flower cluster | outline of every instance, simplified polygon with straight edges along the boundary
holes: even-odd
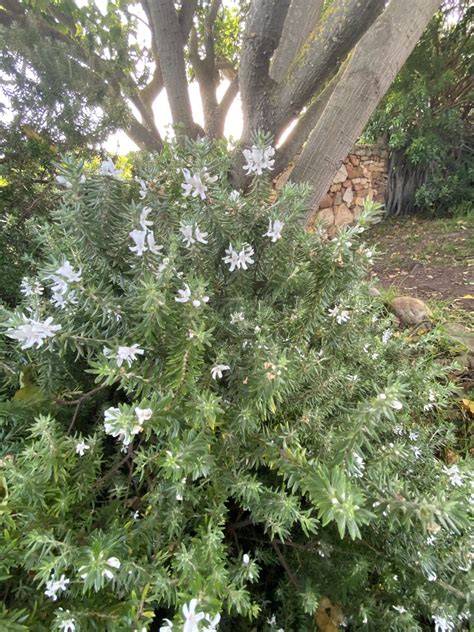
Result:
[[[273,170],[275,159],[274,161],[275,149],[272,147],[258,147],[254,144],[251,149],[247,149],[242,152],[247,162],[243,167],[247,174],[255,173],[260,176],[264,170]]]
[[[114,163],[111,158],[106,158],[101,164],[99,170],[100,175],[114,178],[119,179],[122,177],[122,171],[116,168]]]
[[[152,415],[152,410],[148,408],[143,409],[135,406],[134,412],[129,408],[124,406],[122,407],[110,407],[104,413],[104,429],[106,433],[119,439],[122,443],[124,448],[127,448],[133,439],[133,437],[143,431],[143,426],[144,422],[150,419]]]
[[[229,264],[229,271],[232,272],[237,269],[247,270],[249,265],[254,263],[254,250],[252,246],[248,244],[244,244],[240,250],[240,251],[235,250],[230,243],[229,247],[225,250],[226,256],[222,258],[225,263]]]
[[[54,573],[46,583],[45,595],[54,601],[56,601],[58,597],[58,593],[62,592],[67,590],[68,585],[70,581],[63,573],[59,579],[55,579]]]
[[[336,320],[338,324],[342,324],[348,322],[350,319],[350,314],[348,310],[344,309],[340,305],[328,310],[329,315]]]
[[[216,632],[221,618],[220,614],[218,614],[213,617],[202,611],[196,613],[196,608],[198,603],[198,599],[192,599],[189,604],[184,604],[182,608],[182,612],[184,623],[182,628],[182,632]],[[160,627],[159,632],[172,632],[174,628],[173,623],[168,619],[164,619],[164,624]]]
[[[186,247],[190,248],[192,244],[197,243],[207,244],[209,242],[207,241],[208,233],[206,232],[202,232],[197,225],[192,223],[190,224],[182,223],[180,229],[182,236],[183,241]]]
[[[217,176],[210,176],[210,175],[205,167],[200,173],[191,173],[189,169],[185,168],[182,170],[185,181],[182,185],[183,195],[186,197],[190,195],[195,198],[199,196],[202,200],[206,199],[206,193],[208,189],[207,184],[211,184],[217,181]]]
[[[130,346],[119,346],[116,353],[115,353],[110,349],[106,347],[103,348],[103,352],[105,356],[109,358],[112,357],[114,358],[118,367],[121,367],[124,362],[126,362],[130,368],[135,360],[136,360],[139,355],[144,355],[144,351],[138,344],[134,344]]]
[[[49,317],[43,322],[29,318],[23,315],[24,324],[20,325],[15,328],[9,328],[6,332],[7,336],[22,343],[21,349],[27,349],[36,346],[37,348],[41,347],[46,339],[54,337],[56,333],[62,329],[61,325],[53,323],[53,318]]]
[[[191,302],[194,307],[200,307],[203,303],[205,304],[209,302],[209,296],[205,295],[199,295],[198,297],[192,298],[192,293],[190,288],[188,284],[185,284],[183,289],[178,289],[178,296],[174,298],[176,302],[183,303]]]
[[[53,281],[52,289],[52,296],[51,301],[54,306],[62,309],[69,305],[77,304],[77,297],[75,291],[70,289],[70,283],[77,283],[81,281],[81,270],[75,271],[67,259],[55,272],[45,277]]]
[[[148,228],[154,224],[148,217],[152,209],[149,207],[145,206],[141,212],[139,221],[140,229],[135,229],[130,232],[129,236],[135,244],[129,247],[130,251],[141,257],[147,250],[156,255],[161,254],[163,247],[156,244],[154,232]]]

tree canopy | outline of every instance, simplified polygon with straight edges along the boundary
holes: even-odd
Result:
[[[189,0],[178,4],[169,0],[111,0],[102,11],[92,0],[79,6],[71,0],[40,1],[0,0],[0,19],[3,50],[0,64],[7,81],[5,89],[20,120],[40,127],[60,140],[71,135],[93,139],[103,138],[108,130],[122,126],[141,149],[159,150],[162,146],[154,104],[159,94],[165,89],[178,136],[221,138],[226,115],[238,91],[241,95],[244,126],[241,142],[250,143],[259,129],[280,142],[275,165],[276,174],[294,165],[292,180],[312,182],[314,203],[321,197],[347,151],[361,133],[373,111],[440,4],[440,0],[365,0],[305,1],[291,0],[229,3],[218,0]],[[190,80],[198,81],[204,112],[204,129],[193,120],[188,88]],[[224,95],[218,100],[217,89],[225,79],[228,83]],[[285,140],[289,124],[297,123]]]

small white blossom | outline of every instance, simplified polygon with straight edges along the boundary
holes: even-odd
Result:
[[[347,381],[351,383],[353,383],[357,382],[359,378],[357,374],[348,374],[347,377]]]
[[[418,432],[410,431],[409,434],[409,439],[412,441],[416,441],[418,439],[419,435],[419,433]]]
[[[230,324],[237,324],[235,323],[241,322],[245,320],[244,313],[242,312],[235,312],[231,314]]]
[[[254,248],[248,244],[244,244],[241,250],[238,253],[233,247],[231,243],[225,251],[226,255],[223,259],[224,263],[230,264],[229,271],[231,272],[237,269],[241,269],[248,270],[248,264],[253,264]]]
[[[170,620],[165,618],[163,621],[164,625],[163,625],[159,628],[159,632],[172,632],[173,630],[173,624]]]
[[[458,465],[453,465],[451,466],[444,466],[443,471],[449,478],[451,485],[455,487],[461,487],[463,484],[463,478],[459,469]]]
[[[221,364],[214,366],[211,370],[212,379],[217,380],[215,379],[220,379],[223,377],[223,373],[224,371],[228,371],[230,370],[230,366],[222,364]]]
[[[191,291],[188,284],[185,284],[184,289],[179,289],[178,292],[179,297],[175,297],[175,301],[177,302],[184,303],[188,302],[191,298]]]
[[[242,557],[242,563],[244,566],[248,566],[250,562],[250,558],[248,554],[244,554]]]
[[[328,312],[331,317],[335,318],[338,324],[342,324],[348,322],[350,319],[350,315],[349,311],[341,308],[341,306],[336,306],[332,309],[329,309]]]
[[[159,251],[163,250],[163,246],[160,246],[156,245],[155,237],[153,232],[149,231],[147,234],[147,242],[148,248],[150,252],[156,255],[163,254]]]
[[[143,409],[136,407],[135,410],[136,415],[139,422],[141,424],[150,419],[153,413],[152,409],[149,408]]]
[[[234,190],[230,193],[229,197],[231,201],[235,203],[239,201],[241,196],[239,191],[235,190]]]
[[[418,459],[422,454],[422,453],[421,449],[417,446],[411,446],[412,451],[415,458],[416,459]]]
[[[199,622],[207,617],[204,612],[196,612],[196,607],[198,602],[197,599],[192,599],[189,604],[183,605],[182,611],[184,620],[183,631],[181,632],[199,632]]]
[[[200,231],[199,227],[196,224],[195,231],[195,237],[196,241],[203,244],[207,244],[208,242],[207,238],[209,233]]]
[[[34,320],[23,315],[24,323],[13,329],[11,328],[7,330],[6,335],[11,338],[17,340],[22,343],[21,349],[26,349],[36,345],[37,348],[41,347],[46,339],[55,336],[56,332],[62,329],[61,325],[57,325],[53,324],[53,318],[49,317],[43,322]]]
[[[388,329],[384,331],[382,335],[382,342],[383,344],[387,344],[391,337],[392,337],[393,333],[391,330]]]
[[[434,632],[450,632],[455,630],[456,626],[455,622],[448,618],[443,616],[437,616],[435,615],[432,617],[435,628]]]
[[[62,632],[75,632],[76,628],[75,624],[75,620],[72,618],[66,618],[68,619],[64,619],[58,624],[59,626],[59,630]],[[66,611],[65,615],[69,616],[69,611]]]
[[[84,456],[85,452],[90,449],[90,445],[89,445],[83,441],[81,441],[76,444],[75,449],[76,453],[80,456]]]
[[[20,287],[20,292],[26,297],[37,296],[41,296],[44,291],[44,287],[36,280],[32,285],[25,276],[22,280]]]
[[[182,185],[183,193],[186,198],[190,195],[193,197],[200,197],[203,201],[206,197],[206,193],[208,189],[204,182],[215,182],[218,176],[210,177],[205,169],[201,174],[196,173],[192,174],[187,168],[182,170],[185,181]]]
[[[221,616],[219,613],[212,618],[210,616],[206,614],[205,617],[206,621],[210,624],[208,626],[204,628],[204,632],[216,632],[218,627],[219,622],[220,623]]]
[[[123,449],[126,449],[130,444],[134,436],[143,431],[143,418],[139,419],[137,415],[132,415],[130,411],[122,411],[116,407],[109,407],[104,413],[104,431],[108,434],[118,439],[123,445]]]
[[[148,186],[147,182],[142,179],[137,178],[136,180],[137,180],[140,186],[139,197],[143,200],[146,196],[148,192]]]
[[[353,476],[357,478],[362,478],[364,474],[365,466],[365,462],[363,458],[358,454],[354,452],[353,455],[354,463],[354,467]]]
[[[130,346],[119,346],[117,351],[116,358],[116,362],[118,367],[122,366],[123,362],[127,363],[130,368],[132,364],[136,359],[138,355],[144,355],[144,350],[140,348],[138,344],[134,344]]]
[[[436,541],[436,540],[435,536],[431,535],[429,535],[426,540],[426,543],[430,546],[434,545]]]
[[[143,230],[134,229],[128,234],[133,241],[135,245],[129,247],[129,250],[137,254],[137,256],[142,256],[147,249],[145,242],[147,231]]]
[[[180,231],[183,237],[182,238],[184,243],[187,248],[190,248],[192,244],[198,242],[203,244],[207,244],[209,242],[207,241],[208,233],[206,232],[202,232],[197,225],[191,224],[181,224]]]
[[[109,158],[102,162],[99,170],[99,174],[105,176],[119,178],[122,176],[122,171],[116,168],[112,160]]]
[[[141,227],[145,230],[149,227],[153,225],[153,222],[147,218],[152,211],[151,207],[145,206],[142,210],[140,215],[139,222]]]
[[[243,154],[247,162],[243,167],[247,174],[256,173],[257,175],[261,175],[264,169],[273,170],[275,160],[272,158],[275,154],[275,149],[271,146],[264,148],[260,148],[254,145],[250,149],[243,150]]]
[[[72,188],[72,184],[65,176],[61,175],[55,175],[55,180],[57,184],[64,187],[68,189]]]
[[[278,220],[269,220],[269,226],[267,232],[262,236],[270,237],[272,242],[276,242],[277,240],[281,238],[281,232],[285,224]]]
[[[109,581],[114,579],[114,571],[111,569],[118,569],[122,566],[120,560],[116,557],[111,557],[106,560],[107,567],[102,570],[102,575],[108,579]]]
[[[430,570],[427,574],[427,579],[429,582],[433,582],[437,580],[437,575],[435,572],[431,571]]]
[[[63,278],[67,281],[71,283],[72,282],[79,282],[81,279],[81,270],[75,271],[68,260],[65,260],[63,264],[59,267],[51,277],[52,279],[56,275]]]
[[[44,592],[46,596],[52,599],[52,601],[56,601],[58,597],[56,593],[62,592],[67,590],[67,587],[70,581],[63,573],[59,579],[54,579],[54,573],[46,583],[46,589]]]
[[[403,614],[407,612],[407,610],[402,606],[392,606],[394,610],[395,610],[401,614]]]

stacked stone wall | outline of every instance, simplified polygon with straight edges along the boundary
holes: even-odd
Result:
[[[374,145],[365,145],[357,144],[351,151],[337,172],[327,194],[323,197],[310,222],[310,226],[317,220],[322,220],[326,226],[329,236],[333,235],[339,227],[350,224],[361,214],[365,198],[383,204],[387,183],[387,163],[388,153],[385,147]]]

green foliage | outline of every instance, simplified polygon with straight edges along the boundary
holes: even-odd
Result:
[[[455,210],[456,206],[463,204],[473,210],[472,183],[474,172],[472,157],[473,138],[470,120],[473,96],[472,31],[473,7],[464,0],[446,3],[444,9],[435,16],[371,120],[365,134],[370,142],[384,135],[393,153],[392,168],[401,182],[400,187],[405,190],[402,213],[412,209],[442,213]],[[394,180],[391,188],[398,189]]]
[[[47,288],[42,295],[33,292],[3,317],[7,335],[0,359],[5,397],[1,407],[3,499],[0,505],[2,629],[109,631],[156,629],[166,617],[182,630],[183,614],[195,608],[209,617],[188,630],[212,630],[211,619],[220,612],[220,630],[309,630],[323,595],[340,604],[351,630],[427,630],[433,617],[466,618],[468,465],[445,466],[440,455],[456,448],[456,431],[443,413],[453,393],[444,368],[433,361],[439,347],[436,330],[417,341],[391,329],[392,321],[379,300],[370,296],[365,278],[371,254],[361,239],[374,214],[368,207],[356,226],[343,228],[332,242],[318,228],[312,235],[303,229],[307,189],[288,184],[274,201],[266,175],[256,176],[248,194],[238,196],[228,184],[230,157],[225,146],[202,143],[166,147],[160,156],[136,162],[138,181],[94,173],[72,159],[61,164],[61,174],[69,183],[51,224],[37,225],[43,259],[37,261],[38,280]],[[24,375],[36,388],[34,401],[15,398]],[[42,334],[30,347],[31,327]]]

